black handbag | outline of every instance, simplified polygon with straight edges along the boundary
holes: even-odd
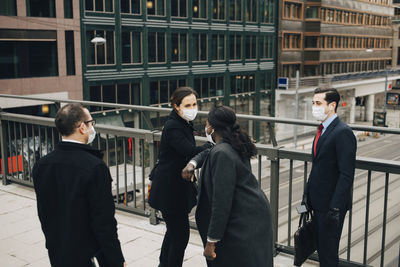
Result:
[[[315,224],[313,220],[313,216],[312,212],[307,212],[301,214],[299,222],[299,226],[298,230],[294,233],[294,244],[295,248],[294,263],[295,266],[301,266],[307,259],[317,248],[316,231]]]

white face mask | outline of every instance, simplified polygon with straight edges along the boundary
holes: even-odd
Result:
[[[205,131],[207,140],[211,143],[214,144],[215,144],[215,141],[213,140],[212,135],[214,132],[214,128],[210,134],[207,133],[207,129],[210,127],[205,127]]]
[[[192,121],[196,118],[198,110],[199,109],[196,108],[192,109],[182,109],[182,115],[183,119],[184,119],[188,121]]]
[[[96,136],[96,132],[93,126],[91,124],[91,127],[89,131],[90,131],[87,144],[91,144],[95,138]]]
[[[327,118],[328,114],[326,113],[325,112],[325,108],[322,106],[312,106],[312,113],[313,117],[319,121],[323,121]]]

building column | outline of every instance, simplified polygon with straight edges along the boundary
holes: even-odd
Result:
[[[356,101],[355,97],[352,97],[350,101],[350,110],[349,119],[349,123],[355,123],[356,107]]]
[[[370,95],[366,97],[365,112],[365,117],[366,121],[372,121],[373,119],[374,109],[375,99],[375,95]]]

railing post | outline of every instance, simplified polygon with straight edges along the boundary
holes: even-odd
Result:
[[[275,149],[269,156],[271,162],[270,165],[270,204],[271,208],[273,237],[274,249],[274,255],[278,254],[276,250],[276,245],[278,237],[278,226],[279,204],[279,167],[280,163],[279,156],[279,148]]]
[[[0,139],[1,153],[2,167],[3,172],[2,175],[3,175],[2,179],[2,183],[3,185],[7,185],[8,181],[7,180],[8,167],[7,154],[7,150],[6,148],[8,147],[7,140],[6,135],[7,137],[7,130],[4,122],[1,115],[2,111],[0,107]]]
[[[149,142],[150,162],[150,171],[154,168],[157,158],[156,147],[154,143],[154,133],[157,131],[152,131],[151,136],[146,136],[146,141]],[[159,220],[157,216],[156,215],[157,211],[154,209],[150,207],[150,214],[149,221],[150,219],[150,224],[155,225],[159,224]]]

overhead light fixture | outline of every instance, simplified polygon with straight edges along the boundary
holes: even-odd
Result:
[[[91,40],[91,44],[92,43],[96,45],[106,44],[104,43],[106,43],[106,39],[100,36],[97,36]]]
[[[147,8],[152,9],[153,9],[153,1],[147,1]]]
[[[193,8],[194,12],[197,13],[198,11],[198,7],[195,5]]]

